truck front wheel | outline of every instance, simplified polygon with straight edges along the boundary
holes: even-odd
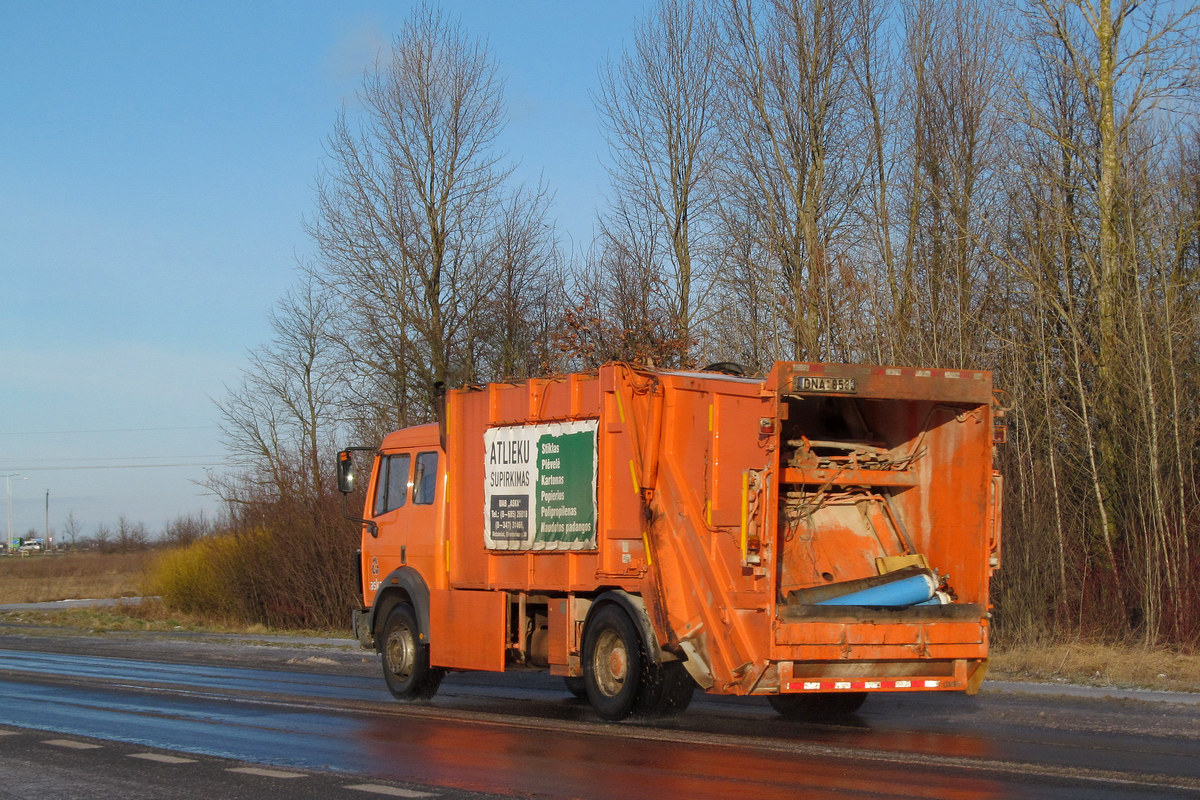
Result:
[[[609,720],[622,720],[635,709],[641,687],[646,657],[634,623],[618,605],[605,605],[597,610],[589,622],[585,633],[583,667],[586,691],[589,702],[600,716]]]
[[[402,701],[426,700],[434,697],[444,674],[443,670],[429,668],[429,646],[422,640],[414,610],[409,603],[404,602],[395,606],[386,617],[381,644],[382,665],[385,680],[393,696]]]

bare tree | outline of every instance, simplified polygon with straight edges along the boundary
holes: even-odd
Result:
[[[636,30],[632,42],[619,59],[602,66],[596,103],[610,148],[609,170],[614,194],[611,211],[601,225],[604,247],[645,254],[645,271],[661,279],[662,311],[671,319],[683,348],[675,356],[689,364],[697,327],[708,317],[714,256],[715,207],[718,199],[716,175],[721,148],[716,119],[720,81],[717,31],[707,3],[662,0]]]
[[[118,519],[114,545],[119,552],[130,552],[145,549],[149,542],[149,536],[144,524],[140,522],[132,522],[122,515]]]
[[[95,534],[93,535],[92,540],[96,548],[103,552],[108,552],[112,549],[113,535],[112,531],[107,525],[100,523],[96,528]]]
[[[250,365],[245,371],[240,385],[218,402],[225,443],[240,471],[234,476],[215,476],[208,484],[222,499],[235,500],[264,491],[272,497],[318,497],[324,492],[335,435],[342,420],[341,394],[346,380],[340,350],[329,334],[339,329],[340,320],[330,298],[311,282],[291,291],[278,304],[271,317],[274,341],[250,354]]]
[[[719,273],[715,315],[720,321],[712,326],[708,349],[722,361],[730,360],[741,365],[752,374],[764,374],[778,358],[789,358],[778,345],[786,337],[781,330],[784,319],[777,311],[782,304],[777,295],[779,285],[761,265],[769,262],[771,256],[762,249],[760,237],[749,232],[757,223],[744,209],[727,208],[724,212],[721,245],[722,261]]]
[[[904,156],[897,174],[903,176],[896,195],[903,205],[894,216],[903,226],[898,239],[904,243],[901,253],[886,251],[894,336],[890,349],[900,361],[959,367],[980,362],[987,344],[988,314],[996,273],[989,251],[990,221],[999,209],[1001,166],[1003,162],[1003,85],[1007,43],[1000,8],[978,0],[955,0],[949,3],[914,0],[904,7],[904,58],[903,103]]]
[[[493,235],[495,239],[488,271],[491,275],[485,306],[468,323],[477,332],[471,337],[482,344],[474,371],[480,379],[506,379],[530,377],[555,367],[549,342],[560,323],[565,296],[563,259],[553,228],[548,220],[549,193],[544,187],[533,190],[520,188],[507,198],[500,210]]]
[[[670,292],[668,282],[656,270],[650,252],[654,247],[654,238],[631,234],[618,238],[610,233],[603,236],[578,269],[570,290],[570,306],[565,310],[560,328],[554,335],[555,347],[565,363],[577,368],[591,369],[611,360],[674,366],[684,362],[690,343],[679,335],[678,321],[664,297]],[[623,218],[625,224],[633,224],[633,219]]]
[[[201,513],[197,514],[183,514],[168,522],[164,526],[161,539],[167,544],[176,547],[186,547],[214,533],[214,525]]]
[[[752,236],[770,260],[759,268],[776,270],[779,281],[777,295],[787,331],[784,353],[794,359],[819,359],[830,348],[837,286],[830,280],[835,260],[847,246],[848,220],[864,186],[863,150],[870,125],[852,67],[864,4],[853,0],[728,0],[725,6],[724,63],[728,89],[724,131],[734,149],[724,175],[728,204],[746,212],[726,216],[731,225],[754,223],[731,234],[734,240]]]
[[[307,227],[320,252],[313,273],[340,297],[349,319],[343,329],[352,334],[347,343],[379,409],[391,427],[429,418],[438,384],[473,380],[477,357],[474,325],[493,279],[493,260],[503,240],[495,230],[504,216],[504,184],[511,171],[494,148],[504,122],[502,83],[488,49],[434,9],[422,5],[413,11],[387,53],[367,73],[358,96],[362,114],[341,113],[328,143],[326,168],[318,183],[318,213]]]
[[[1178,370],[1178,300],[1159,276],[1170,274],[1175,249],[1163,247],[1155,201],[1173,183],[1162,179],[1169,139],[1155,132],[1160,123],[1186,109],[1179,103],[1193,89],[1197,57],[1193,10],[1178,14],[1161,4],[1035,1],[1026,8],[1028,69],[1016,77],[1021,125],[1012,204],[1024,211],[1016,216],[1010,256],[1027,291],[1026,316],[1044,336],[1019,342],[1044,368],[1029,377],[1045,424],[1046,457],[1064,467],[1055,484],[1076,503],[1059,503],[1060,583],[1073,590],[1075,608],[1126,616],[1129,627],[1153,637],[1160,628],[1159,586],[1179,585],[1179,538],[1192,535],[1162,523],[1187,501],[1167,501],[1171,486],[1182,487],[1182,430],[1169,431],[1163,420],[1180,417]],[[1179,231],[1177,216],[1165,228]]]
[[[77,542],[77,537],[83,532],[83,528],[82,524],[75,515],[72,510],[68,515],[63,528],[64,535],[70,538],[72,551],[76,548]]]

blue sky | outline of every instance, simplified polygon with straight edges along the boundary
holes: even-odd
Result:
[[[301,223],[314,210],[314,181],[337,109],[352,103],[364,69],[389,42],[413,7],[411,2],[63,2],[0,0],[0,474],[22,473],[12,481],[14,535],[43,530],[48,490],[51,528],[59,530],[72,511],[87,535],[123,516],[156,532],[164,522],[186,512],[215,512],[218,503],[195,484],[224,461],[213,401],[238,380],[247,352],[269,338],[266,314],[297,277],[295,264],[312,250]],[[543,179],[556,194],[555,218],[568,246],[585,247],[605,190],[604,147],[591,100],[601,59],[617,55],[649,3],[639,0],[588,2],[471,2],[441,3],[472,35],[487,39],[506,82],[509,122],[503,144],[525,181]]]

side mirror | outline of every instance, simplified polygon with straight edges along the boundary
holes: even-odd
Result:
[[[356,451],[362,452],[375,453],[377,448],[369,447],[351,447],[338,453],[336,467],[338,489],[343,495],[343,514],[346,519],[359,524],[365,526],[372,536],[378,536],[379,529],[374,521],[351,515],[348,509],[348,495],[355,491],[357,482],[352,453]]]
[[[356,485],[356,476],[351,451],[347,450],[338,453],[337,460],[337,483],[339,491],[344,494],[349,494],[355,491]]]

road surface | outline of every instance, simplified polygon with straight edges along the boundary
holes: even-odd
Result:
[[[925,694],[873,696],[858,714],[835,724],[784,721],[759,699],[711,698],[699,693],[686,713],[674,720],[606,723],[567,693],[560,679],[538,673],[451,675],[433,702],[422,706],[399,705],[386,693],[375,657],[346,642],[158,634],[77,635],[9,625],[0,631],[0,800],[55,797],[252,797],[256,800],[384,796],[443,798],[511,797],[620,799],[663,798],[786,800],[817,798],[1127,798],[1200,797],[1200,705],[1196,696],[1083,690],[1076,696],[1047,695],[1044,688],[994,685],[976,697]]]

